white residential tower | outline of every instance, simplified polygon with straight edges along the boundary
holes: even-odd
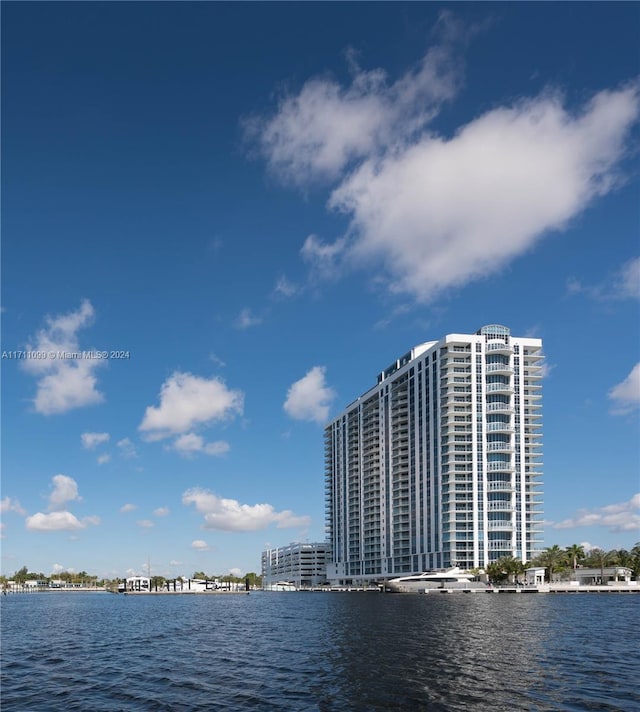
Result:
[[[513,556],[525,562],[532,558],[540,548],[542,531],[541,412],[542,344],[541,339],[512,337],[508,328],[490,324],[474,334],[451,334],[438,341],[426,342],[412,349],[380,374],[376,385],[348,406],[325,428],[325,480],[327,532],[333,555],[326,576],[334,583],[357,583],[456,565],[466,569],[483,566],[503,556]]]

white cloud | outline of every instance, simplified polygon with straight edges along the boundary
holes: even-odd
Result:
[[[151,528],[155,526],[155,524],[153,521],[146,519],[142,519],[144,520],[139,520],[135,523],[142,528]]]
[[[620,269],[601,283],[593,285],[586,285],[580,280],[574,277],[569,278],[567,282],[567,293],[571,295],[584,294],[601,302],[640,298],[640,257],[635,257],[623,264]]]
[[[317,235],[311,234],[306,239],[300,251],[302,258],[310,267],[314,278],[323,279],[333,279],[338,277],[342,269],[341,260],[348,244],[346,238],[340,238],[332,243],[323,242]]]
[[[314,78],[280,101],[274,116],[249,121],[249,128],[270,168],[297,186],[319,178],[334,182],[328,207],[347,216],[349,224],[346,234],[324,242],[314,235],[307,237],[301,252],[315,276],[329,277],[348,269],[375,266],[383,270],[390,292],[409,295],[418,302],[429,302],[444,291],[492,275],[529,250],[548,233],[562,230],[592,202],[621,183],[620,164],[629,153],[627,145],[630,130],[640,116],[640,99],[637,83],[602,91],[576,110],[568,108],[563,96],[552,91],[499,106],[474,119],[450,136],[439,135],[428,126],[443,101],[454,98],[462,75],[450,39],[430,49],[420,64],[392,84],[383,70],[363,71],[354,66],[350,85],[344,86],[329,78]],[[638,291],[635,263],[620,277],[621,291]]]
[[[352,241],[344,258],[358,264],[381,261],[387,266],[391,291],[412,294],[418,301],[427,301],[444,290],[497,272],[506,264],[532,247],[547,232],[561,229],[596,197],[609,192],[616,183],[615,166],[624,153],[624,145],[630,126],[638,120],[639,106],[637,87],[601,92],[577,116],[567,112],[559,96],[545,95],[504,108],[498,108],[471,122],[449,140],[426,134],[411,145],[378,159],[367,159],[331,195],[329,206],[349,215]]]
[[[423,129],[437,113],[441,104],[455,95],[461,82],[461,68],[452,55],[452,42],[460,33],[451,14],[442,13],[440,24],[444,37],[442,42],[428,50],[422,60],[393,83],[383,69],[363,70],[356,64],[354,51],[348,53],[352,81],[346,88],[330,77],[316,77],[306,82],[298,93],[285,95],[280,100],[275,115],[267,118],[254,117],[245,122],[245,130],[248,138],[256,143],[273,172],[286,181],[300,186],[316,180],[335,180],[352,162],[377,152],[402,139],[408,139]]]
[[[233,576],[238,578],[242,576],[242,570],[239,568],[236,567],[229,569],[229,574]]]
[[[330,403],[335,399],[335,391],[326,385],[325,378],[325,367],[315,366],[301,379],[292,384],[288,391],[286,400],[284,404],[284,409],[290,417],[300,420],[307,420],[322,423],[327,420]]]
[[[28,343],[25,350],[44,354],[45,358],[26,358],[22,363],[24,369],[38,378],[37,391],[34,403],[36,412],[47,415],[63,413],[73,409],[102,402],[105,396],[97,390],[97,379],[94,373],[95,369],[104,364],[105,360],[88,358],[81,355],[77,332],[90,324],[94,316],[93,308],[89,300],[83,300],[79,310],[55,317],[46,317],[46,327],[36,333],[34,345]],[[76,354],[76,357],[68,357],[64,354]]]
[[[127,503],[121,507],[119,511],[122,513],[126,513],[134,510],[137,509],[137,505],[131,503]]]
[[[637,493],[627,502],[600,507],[592,510],[584,509],[579,510],[576,515],[561,522],[550,524],[555,529],[565,529],[588,526],[600,526],[608,528],[610,532],[617,532],[636,531],[640,529],[640,493]]]
[[[137,454],[135,446],[129,438],[124,438],[117,442],[117,446],[119,449],[122,456],[127,459],[137,457]]]
[[[105,464],[111,460],[111,455],[109,454],[101,454],[97,459],[97,463],[100,465]]]
[[[73,501],[82,501],[78,493],[78,487],[76,481],[72,478],[62,474],[58,474],[52,478],[52,490],[49,496],[49,510],[58,510],[64,508],[67,503]]]
[[[182,501],[184,505],[194,504],[197,511],[204,515],[204,528],[228,531],[254,531],[263,529],[274,523],[280,528],[301,527],[308,526],[310,522],[309,516],[298,516],[289,510],[276,512],[271,504],[257,504],[253,505],[241,504],[236,500],[220,498],[212,492],[194,487],[183,494]]]
[[[190,457],[197,453],[202,453],[213,456],[219,456],[224,454],[230,450],[230,445],[225,441],[218,441],[206,443],[202,437],[194,433],[186,433],[176,439],[171,447],[185,457]]]
[[[209,548],[208,544],[203,540],[194,540],[191,544],[191,548],[192,548],[199,551],[207,551]]]
[[[274,294],[282,297],[289,298],[295,295],[299,291],[299,287],[286,278],[284,275],[283,275],[278,278],[274,290]]]
[[[55,511],[47,514],[39,512],[26,518],[25,523],[27,529],[34,531],[46,531],[77,530],[85,528],[89,524],[98,524],[100,520],[96,517],[86,517],[81,521],[69,511]]]
[[[160,395],[160,403],[158,407],[148,406],[139,429],[147,434],[150,439],[160,439],[191,430],[194,426],[226,419],[243,412],[243,395],[241,391],[229,389],[219,378],[205,379],[188,373],[174,372],[162,385]]]
[[[617,415],[625,415],[631,413],[640,407],[640,361],[633,368],[629,374],[622,382],[611,388],[608,394],[608,398],[613,402],[613,407],[611,413]]]
[[[168,515],[170,511],[169,508],[165,507],[159,507],[161,508],[156,508],[153,513],[156,517],[163,517]]]
[[[81,438],[82,446],[86,449],[93,449],[98,445],[109,441],[110,437],[109,433],[104,433],[86,432],[81,434]]]
[[[24,509],[21,506],[18,500],[12,499],[7,496],[0,501],[0,513],[14,512],[20,515],[25,515],[26,513]]]
[[[236,328],[243,330],[256,326],[262,323],[262,319],[256,315],[248,308],[243,308],[237,318],[235,322]]]
[[[640,257],[636,257],[625,263],[619,272],[614,289],[621,299],[626,297],[640,299]]]

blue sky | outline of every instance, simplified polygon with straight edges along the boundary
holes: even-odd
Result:
[[[83,569],[104,577],[144,571],[166,575],[258,571],[264,547],[324,538],[323,423],[375,383],[377,372],[418,343],[496,323],[544,340],[545,542],[630,549],[640,537],[638,148],[640,113],[638,46],[639,4],[240,3],[8,3],[2,4],[2,574],[25,566],[44,573]],[[61,354],[92,350],[108,358],[64,358]],[[24,351],[43,352],[45,359],[22,357]]]

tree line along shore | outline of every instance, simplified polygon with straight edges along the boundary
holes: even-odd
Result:
[[[484,571],[490,582],[498,584],[509,580],[520,581],[528,567],[545,567],[545,580],[570,580],[575,577],[576,570],[583,567],[598,568],[604,573],[605,566],[619,566],[631,569],[633,578],[640,579],[640,541],[631,549],[605,550],[597,548],[586,551],[584,546],[576,544],[563,548],[555,544],[544,549],[540,554],[529,562],[524,562],[513,557],[503,557],[490,564],[483,570],[473,570],[479,574]],[[6,589],[10,582],[20,586],[26,585],[26,581],[40,581],[51,585],[55,583],[69,587],[116,589],[126,578],[101,578],[83,571],[77,572],[62,571],[46,575],[41,572],[30,572],[27,566],[23,566],[10,577],[0,575],[0,588]],[[245,584],[248,578],[250,588],[260,588],[262,584],[262,577],[252,571],[243,576],[206,574],[202,571],[195,571],[190,579],[217,580],[225,584]],[[168,581],[174,581],[163,576],[152,576],[150,580],[151,589],[162,589]]]

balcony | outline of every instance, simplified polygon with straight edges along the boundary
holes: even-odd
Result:
[[[512,433],[515,431],[514,427],[510,422],[506,421],[487,422],[486,429],[487,432],[493,432]]]
[[[491,402],[486,404],[486,412],[497,413],[514,413],[514,408],[510,403],[498,402]]]
[[[502,551],[511,552],[512,548],[512,544],[510,539],[506,540],[490,540],[488,543],[488,549],[491,551],[501,550]]]
[[[489,501],[487,505],[487,511],[494,512],[513,512],[515,508],[510,501]]]
[[[510,481],[491,481],[487,483],[487,492],[504,492],[513,493],[515,490],[515,488]]]
[[[486,470],[488,473],[497,472],[512,472],[516,470],[513,464],[509,462],[501,462],[488,462],[487,465]]]
[[[513,452],[514,450],[512,443],[508,442],[488,442],[486,446],[486,453],[507,452]]]
[[[508,531],[512,531],[514,527],[512,521],[508,520],[489,520],[487,523],[488,530],[494,531],[499,530]]]
[[[485,385],[485,394],[493,393],[497,393],[512,394],[514,390],[512,385],[507,383],[489,383]]]
[[[509,345],[503,342],[499,341],[492,341],[487,344],[486,348],[486,352],[497,353],[509,354],[513,353],[513,348]]]
[[[491,363],[486,365],[485,372],[495,374],[513,374],[513,368],[508,364],[495,363]]]

